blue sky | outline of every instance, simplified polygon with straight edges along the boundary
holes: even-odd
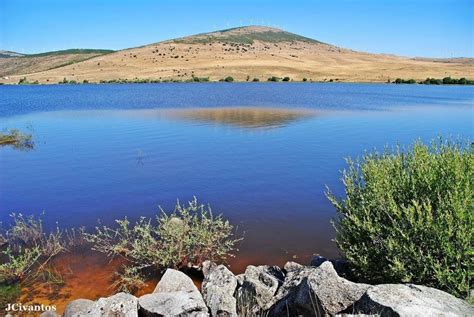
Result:
[[[198,33],[238,26],[253,24],[272,26],[346,48],[377,53],[390,53],[408,56],[449,57],[458,56],[474,57],[473,38],[473,0],[409,0],[311,1],[246,1],[190,1],[186,0],[170,1],[132,0],[0,0],[0,49],[31,53],[71,48],[102,48],[119,49],[143,45],[167,39]]]

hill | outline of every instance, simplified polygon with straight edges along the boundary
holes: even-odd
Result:
[[[84,61],[63,61],[64,65],[57,63],[54,69],[44,65],[45,60],[38,60],[23,69],[16,68],[9,78],[0,80],[0,82],[15,83],[22,77],[27,77],[28,82],[37,80],[41,83],[57,83],[65,78],[68,80],[96,82],[122,79],[189,80],[196,76],[215,81],[230,76],[239,81],[258,79],[265,82],[270,76],[289,77],[294,80],[335,81],[362,82],[384,82],[398,78],[422,80],[428,77],[442,78],[448,76],[474,78],[474,64],[472,58],[446,59],[430,59],[401,57],[387,54],[373,54],[342,48],[278,29],[258,26],[248,26],[184,37],[114,52],[105,55],[89,56]],[[64,55],[48,55],[47,58],[57,58]],[[14,59],[8,58],[6,65]]]
[[[0,51],[0,76],[4,77],[9,75],[26,74],[45,71],[79,62],[98,56],[113,52],[112,50],[92,49],[70,49],[66,50],[54,51],[35,54],[24,54],[7,51]]]

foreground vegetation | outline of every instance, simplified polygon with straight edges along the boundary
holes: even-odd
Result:
[[[0,132],[0,146],[11,146],[17,149],[32,149],[34,146],[33,140],[31,134],[26,134],[22,132],[17,129],[12,129],[6,132]]]
[[[238,239],[233,239],[233,226],[221,216],[214,216],[210,207],[199,204],[196,197],[185,205],[177,203],[175,209],[171,214],[167,214],[163,211],[155,220],[140,218],[135,224],[131,224],[127,218],[116,221],[118,226],[114,228],[106,227],[97,227],[95,233],[85,234],[85,239],[92,244],[92,249],[105,254],[110,257],[119,256],[127,260],[123,270],[119,275],[115,285],[119,290],[131,291],[143,284],[143,277],[142,272],[146,269],[160,270],[168,268],[182,269],[187,268],[201,268],[204,261],[208,260],[220,262],[231,256]]]
[[[398,147],[393,151],[386,150],[382,153],[368,153],[361,159],[356,161],[348,160],[348,168],[343,174],[346,195],[345,199],[338,199],[329,193],[328,196],[338,211],[339,216],[335,223],[337,233],[336,242],[354,268],[354,274],[364,281],[374,283],[392,283],[409,282],[426,285],[444,290],[459,297],[466,297],[472,284],[473,250],[472,245],[474,229],[473,225],[474,215],[474,158],[471,145],[439,140],[427,146],[419,141],[414,144],[413,148],[405,150]]]

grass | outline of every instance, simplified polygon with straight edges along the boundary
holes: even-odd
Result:
[[[35,57],[54,56],[58,55],[79,54],[106,54],[114,52],[113,50],[103,49],[68,49],[66,50],[51,51],[47,52],[34,54],[28,54],[23,56],[26,57]]]
[[[17,129],[12,129],[6,132],[0,132],[0,146],[11,146],[17,149],[33,149],[34,145],[31,134],[27,134],[22,132]]]
[[[258,41],[270,43],[291,42],[299,41],[313,43],[323,43],[316,40],[285,31],[271,31],[237,34],[228,34],[229,32],[240,28],[231,28],[233,29],[221,30],[219,35],[213,35],[212,33],[202,34],[180,39],[174,40],[175,43],[194,44],[206,44],[214,42],[221,42],[239,44],[245,44],[250,45],[254,43],[254,41]]]
[[[8,304],[15,303],[17,302],[20,295],[21,287],[17,284],[13,284],[15,285],[0,285],[0,311],[4,311]]]

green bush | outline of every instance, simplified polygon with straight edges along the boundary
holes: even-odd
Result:
[[[259,82],[260,81],[259,78],[253,78],[253,80],[251,81],[255,82]]]
[[[225,80],[223,81],[228,82],[233,82],[234,80],[235,79],[231,76],[229,76],[223,79]]]
[[[290,77],[287,76],[283,78],[282,81],[286,82],[290,81]]]
[[[124,290],[129,289],[130,285],[141,280],[140,271],[146,268],[162,269],[171,267],[177,269],[189,267],[200,268],[205,260],[222,261],[229,257],[238,239],[232,239],[233,226],[220,216],[214,216],[210,208],[198,203],[196,197],[186,205],[182,205],[178,202],[174,211],[170,214],[163,213],[157,217],[156,223],[150,219],[140,218],[134,225],[127,219],[117,220],[118,227],[114,228],[104,227],[97,227],[95,233],[84,233],[86,240],[92,243],[92,249],[110,256],[121,256],[129,260],[124,272],[120,274],[115,287]]]
[[[328,192],[328,197],[337,209],[338,217],[334,223],[336,231],[336,242],[354,268],[355,274],[363,281],[375,283],[390,283],[409,282],[426,285],[444,290],[461,297],[467,296],[472,282],[473,252],[472,245],[474,212],[473,208],[474,180],[474,158],[471,145],[440,140],[425,146],[421,141],[417,141],[412,148],[404,151],[398,147],[392,153],[386,149],[383,153],[366,153],[361,161],[348,160],[349,168],[343,172],[346,198],[338,199]]]
[[[267,81],[276,82],[280,81],[280,78],[275,76],[271,76],[273,77],[269,77]]]

